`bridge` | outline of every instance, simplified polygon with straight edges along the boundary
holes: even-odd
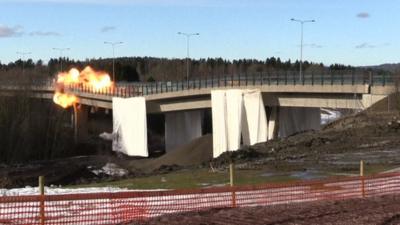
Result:
[[[303,120],[307,118],[295,117],[302,109],[302,115],[316,115],[320,108],[355,109],[364,110],[397,90],[392,77],[387,75],[361,74],[325,74],[321,75],[313,74],[305,75],[303,79],[299,80],[297,74],[266,74],[260,73],[255,75],[237,75],[211,76],[185,81],[170,81],[138,83],[129,83],[119,82],[113,87],[95,90],[89,86],[81,85],[68,85],[64,87],[64,92],[77,96],[77,104],[81,107],[74,107],[75,129],[76,140],[84,140],[87,136],[87,128],[88,112],[90,107],[112,109],[112,97],[128,98],[142,96],[146,99],[146,111],[150,114],[161,114],[175,115],[173,120],[166,118],[166,133],[176,132],[178,134],[183,134],[189,132],[183,130],[179,131],[178,127],[172,123],[184,123],[182,112],[200,112],[211,108],[211,91],[216,90],[229,90],[233,89],[246,90],[259,90],[262,95],[263,103],[267,110],[267,120],[269,128],[267,139],[289,135],[302,129],[315,128],[302,125],[298,129],[289,124],[290,129],[282,132],[282,127],[289,125],[285,123],[289,114],[297,120]],[[33,97],[52,99],[54,92],[54,84],[50,81],[41,81],[27,87],[20,84],[2,83],[0,87],[0,94],[6,95],[24,88],[29,90]],[[188,140],[178,141],[176,135],[170,140],[166,137],[167,150],[189,141],[195,137],[187,137]],[[188,116],[192,118],[201,118]]]

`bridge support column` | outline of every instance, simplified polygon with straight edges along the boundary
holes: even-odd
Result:
[[[78,143],[87,139],[88,137],[88,117],[89,107],[87,106],[74,104],[73,106],[74,114],[74,137],[75,143]]]
[[[202,136],[202,110],[197,110],[195,111],[175,112],[167,113],[165,116],[165,141],[166,151],[170,151],[189,142],[194,139]]]
[[[319,130],[321,125],[321,119],[320,108],[300,107],[279,107],[279,137],[285,137],[289,136],[298,132],[310,130]]]

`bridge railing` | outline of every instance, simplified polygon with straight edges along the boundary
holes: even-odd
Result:
[[[64,87],[65,91],[76,93],[91,93],[112,96],[128,97],[149,95],[170,92],[174,92],[197,89],[210,88],[238,87],[247,86],[286,85],[360,85],[382,86],[389,85],[394,83],[394,76],[385,73],[379,74],[349,71],[331,71],[323,73],[312,72],[304,74],[301,80],[298,72],[290,71],[275,71],[273,72],[263,72],[251,74],[244,73],[233,75],[224,74],[201,76],[187,80],[173,81],[140,82],[130,83],[118,82],[115,86],[107,88],[96,89],[88,85],[80,84],[68,85]],[[40,80],[18,81],[10,81],[0,80],[0,88],[3,90],[41,90],[50,91],[54,89],[54,80],[48,79]]]
[[[393,76],[386,74],[379,74],[330,71],[332,72],[323,74],[311,73],[305,74],[301,79],[298,72],[263,73],[249,74],[225,75],[212,75],[194,78],[189,80],[173,81],[140,82],[132,83],[125,83],[121,82],[112,87],[100,89],[96,89],[88,85],[79,84],[75,85],[70,85],[65,87],[67,91],[75,93],[89,93],[113,96],[126,97],[141,96],[198,89],[211,88],[240,87],[246,86],[285,85],[361,85],[384,86],[393,83]]]

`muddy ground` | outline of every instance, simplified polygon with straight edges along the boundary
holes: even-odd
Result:
[[[232,154],[237,170],[261,170],[266,171],[265,176],[288,172],[298,174],[300,179],[305,178],[321,178],[325,176],[354,174],[358,170],[360,160],[364,160],[371,173],[394,168],[400,167],[400,114],[398,108],[392,108],[388,111],[384,100],[368,110],[360,113],[351,112],[346,116],[334,122],[323,127],[321,131],[309,131],[244,148]],[[173,173],[178,170],[192,170],[210,168],[217,170],[227,170],[228,160],[227,154],[212,160],[212,135],[205,135],[188,144],[160,157],[155,157],[147,159],[129,158],[111,153],[100,152],[99,155],[77,157],[19,165],[0,165],[0,188],[20,187],[37,185],[37,177],[43,174],[46,178],[47,184],[62,185],[84,184],[169,173]],[[130,172],[126,175],[119,177],[110,176],[106,174],[97,175],[91,172],[94,169],[100,169],[109,161]],[[399,105],[394,102],[389,105]]]
[[[176,225],[184,224],[197,225],[225,225],[230,224],[234,225],[238,224],[267,225],[315,225],[319,224],[342,225],[389,225],[400,224],[400,195],[389,195],[385,196],[361,199],[354,199],[338,201],[326,201],[306,203],[260,207],[228,208],[230,209],[214,209],[206,211],[184,213],[168,215],[151,219],[143,224],[150,225],[161,225],[165,224]]]

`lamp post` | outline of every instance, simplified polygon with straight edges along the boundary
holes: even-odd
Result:
[[[190,37],[193,36],[197,36],[201,34],[197,33],[187,33],[179,32],[176,34],[181,35],[182,35],[186,36],[187,42],[187,56],[186,60],[187,72],[186,76],[187,80],[187,88],[189,88],[189,56],[190,58],[189,52],[190,54],[189,49]]]
[[[25,56],[33,53],[29,52],[23,52],[17,51],[19,52],[15,52],[23,57],[21,57],[22,61],[22,73],[24,76],[24,64]]]
[[[53,50],[58,51],[59,51],[60,55],[60,72],[62,72],[63,68],[63,64],[62,60],[63,62],[62,56],[63,58],[63,52],[66,51],[70,50],[70,48],[53,48]]]
[[[314,20],[301,20],[292,18],[291,21],[300,23],[301,25],[301,33],[300,50],[300,62],[299,75],[300,83],[303,79],[302,62],[303,54],[303,27],[305,23],[311,23],[316,21]]]
[[[123,42],[109,42],[105,41],[104,44],[108,44],[112,46],[113,58],[112,62],[113,64],[113,76],[112,74],[113,78],[113,82],[115,82],[115,46],[118,45],[123,44]]]

